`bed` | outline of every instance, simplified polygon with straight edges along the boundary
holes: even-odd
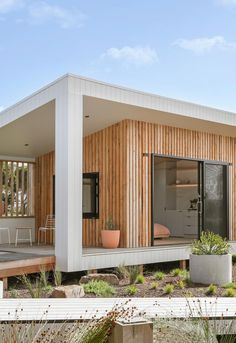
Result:
[[[170,235],[170,230],[165,226],[161,224],[157,223],[155,223],[154,226],[154,239],[159,238],[168,238]]]

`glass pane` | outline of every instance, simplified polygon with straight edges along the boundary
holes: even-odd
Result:
[[[162,157],[154,157],[154,173],[153,177],[154,181],[153,188],[153,217],[154,225],[153,229],[154,239],[154,245],[169,244],[184,244],[190,242],[198,237],[198,161],[183,160],[174,158]]]
[[[95,211],[95,205],[94,198],[95,200],[96,183],[96,179],[94,178],[84,178],[83,181],[83,213],[94,213]]]
[[[204,206],[204,230],[208,230],[221,235],[223,237],[227,237],[227,203],[226,180],[226,174],[225,170],[226,166],[210,164],[205,164],[205,183]]]

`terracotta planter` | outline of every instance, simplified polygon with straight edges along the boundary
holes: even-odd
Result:
[[[120,238],[120,230],[102,230],[101,233],[102,245],[104,248],[108,248],[113,249],[118,247]]]

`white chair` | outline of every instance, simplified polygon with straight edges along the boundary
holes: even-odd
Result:
[[[32,227],[28,227],[25,226],[21,227],[17,227],[16,230],[15,242],[15,246],[16,248],[19,241],[25,242],[29,242],[31,247],[32,245],[32,232],[33,228]],[[28,234],[28,238],[19,238],[19,233],[21,234],[23,232],[26,231]]]
[[[54,232],[55,230],[55,216],[53,215],[47,215],[46,219],[46,223],[44,227],[40,227],[38,230],[38,246],[40,243],[41,233],[44,233],[45,245],[47,244],[46,237],[47,239],[47,232]]]
[[[0,228],[0,244],[2,244],[1,234],[3,231],[7,231],[8,236],[8,240],[9,246],[11,244],[10,241],[10,233],[9,228]]]

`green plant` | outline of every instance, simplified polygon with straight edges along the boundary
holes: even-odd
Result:
[[[102,280],[92,280],[85,284],[83,285],[85,293],[92,293],[96,295],[97,296],[101,296],[105,297],[114,295],[115,294],[115,290],[113,286],[110,285],[106,282]]]
[[[236,282],[232,282],[230,283],[225,284],[221,287],[225,288],[229,288],[236,289]]]
[[[183,280],[179,280],[176,284],[176,287],[180,289],[184,289],[185,287],[185,282]]]
[[[192,283],[192,281],[191,281],[189,272],[186,272],[186,274],[184,278],[183,279],[183,280],[189,287]]]
[[[134,281],[138,284],[144,284],[145,282],[145,277],[141,274],[140,274],[136,277],[136,281]]]
[[[174,285],[170,284],[166,284],[163,289],[164,294],[172,294],[174,290]]]
[[[184,293],[186,297],[193,297],[193,293],[190,291],[188,290]]]
[[[171,275],[175,277],[177,276],[182,277],[186,277],[187,272],[188,274],[187,270],[178,268],[176,268],[171,271]]]
[[[133,266],[131,266],[127,267],[127,268],[129,275],[130,284],[134,284],[137,278],[140,273],[140,267],[137,265]]]
[[[154,290],[158,289],[159,285],[159,283],[157,282],[152,282],[150,286],[150,287],[151,290],[156,289]]]
[[[154,273],[154,278],[158,280],[163,280],[165,276],[165,273],[161,271],[158,271]]]
[[[18,298],[18,291],[16,289],[12,288],[9,290],[10,296],[10,298]]]
[[[213,284],[210,284],[205,293],[207,294],[205,295],[215,295],[217,292],[217,286]]]
[[[56,287],[61,286],[62,282],[62,273],[58,270],[54,270],[53,274],[54,278],[54,283]]]
[[[22,275],[19,279],[29,292],[31,297],[34,298],[41,298],[43,293],[43,286],[42,282],[40,278],[37,278],[34,283],[32,283],[29,277],[25,275]]]
[[[134,285],[129,285],[126,289],[126,293],[131,296],[131,295],[135,295],[136,294],[138,290],[136,286]]]
[[[48,281],[49,273],[47,272],[43,269],[41,269],[40,272],[40,282],[43,288],[47,289],[48,285]]]
[[[230,288],[226,289],[226,292],[224,294],[225,297],[235,297],[236,295],[236,293],[234,289]]]
[[[228,254],[230,250],[230,246],[228,242],[220,236],[219,235],[209,231],[205,232],[202,232],[202,233],[199,240],[194,240],[192,244],[191,249],[192,253],[196,255],[223,255]]]
[[[105,222],[105,226],[107,230],[116,230],[117,228],[117,224],[114,223],[112,218],[113,217],[109,216],[107,221]]]
[[[125,279],[129,278],[129,271],[127,267],[123,264],[119,265],[119,266],[115,268],[115,272],[117,275],[119,279]]]

